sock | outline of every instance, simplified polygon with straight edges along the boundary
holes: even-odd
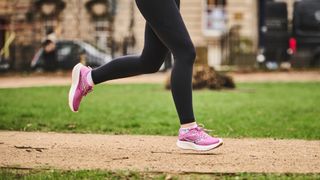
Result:
[[[194,125],[187,128],[180,128],[180,131],[184,132],[188,132],[190,130],[188,129],[196,128],[198,125],[195,123]]]
[[[94,86],[94,81],[93,83],[91,72],[93,71],[90,71],[87,75],[86,80],[87,78],[87,81],[90,86]]]

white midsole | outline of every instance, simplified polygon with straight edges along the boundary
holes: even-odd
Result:
[[[223,140],[221,139],[219,139],[219,142],[212,145],[202,146],[200,145],[196,145],[196,144],[192,142],[182,141],[178,140],[177,143],[176,143],[179,148],[186,149],[202,151],[207,151],[215,148],[221,145],[222,143],[223,145]]]
[[[72,82],[71,87],[69,91],[69,99],[68,97],[69,102],[69,106],[71,110],[71,111],[76,112],[74,109],[73,104],[73,100],[76,90],[77,87],[79,82],[80,72],[82,66],[84,66],[80,63],[79,63],[75,66],[74,67],[72,71]]]

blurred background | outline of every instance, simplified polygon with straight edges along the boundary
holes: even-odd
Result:
[[[54,71],[58,69],[71,69],[74,64],[81,62],[94,67],[109,62],[112,58],[124,55],[140,53],[142,49],[144,38],[144,26],[145,22],[133,0],[0,0],[0,71]],[[320,66],[320,0],[315,0],[181,0],[181,12],[197,50],[197,64],[209,65],[217,70],[265,69],[272,70],[298,68],[316,68]],[[171,67],[172,58],[169,56],[161,69],[165,70]]]

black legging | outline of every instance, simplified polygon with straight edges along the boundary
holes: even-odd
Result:
[[[192,102],[192,71],[195,58],[195,49],[179,11],[180,0],[136,0],[136,3],[141,13],[146,20],[144,48],[141,55],[137,56],[126,56],[117,58],[106,64],[92,71],[92,78],[95,84],[110,80],[143,74],[152,73],[157,72],[161,66],[167,54],[170,50],[175,58],[171,76],[171,90],[181,125],[182,124],[190,123],[195,121]]]

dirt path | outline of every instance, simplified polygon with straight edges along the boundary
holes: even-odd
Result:
[[[0,75],[0,88],[7,88],[28,87],[54,86],[69,85],[70,85],[71,77],[71,75],[65,74],[61,75],[53,74],[44,74],[42,75],[18,76],[9,76],[1,77]],[[165,81],[166,75],[162,73],[157,73],[155,74],[143,75],[127,78],[109,81],[108,83],[118,84],[131,83],[164,83]]]
[[[320,71],[294,71],[292,72],[267,72],[245,73],[232,73],[228,74],[234,78],[235,82],[299,82],[316,81],[320,82]],[[7,88],[26,87],[47,86],[51,86],[70,85],[70,73],[48,73],[46,74],[35,74],[27,76],[9,75],[4,76],[0,77],[0,88]],[[118,84],[125,83],[164,83],[169,73],[156,73],[154,74],[150,74],[121,79],[110,81],[107,83],[114,83]]]
[[[200,153],[192,151],[185,151],[178,149],[175,145],[176,138],[163,136],[139,136],[117,135],[75,134],[49,133],[27,132],[12,132],[0,131],[0,167],[34,168],[80,169],[134,170],[139,171],[162,172],[178,173],[189,172],[209,173],[216,172],[273,172],[282,173],[286,172],[299,173],[320,173],[320,141],[292,140],[254,139],[225,139],[225,144],[221,147],[212,151]]]
[[[287,72],[264,72],[244,73],[229,73],[234,79],[237,82],[297,82],[320,81],[320,71],[295,71],[289,72],[291,71]]]

